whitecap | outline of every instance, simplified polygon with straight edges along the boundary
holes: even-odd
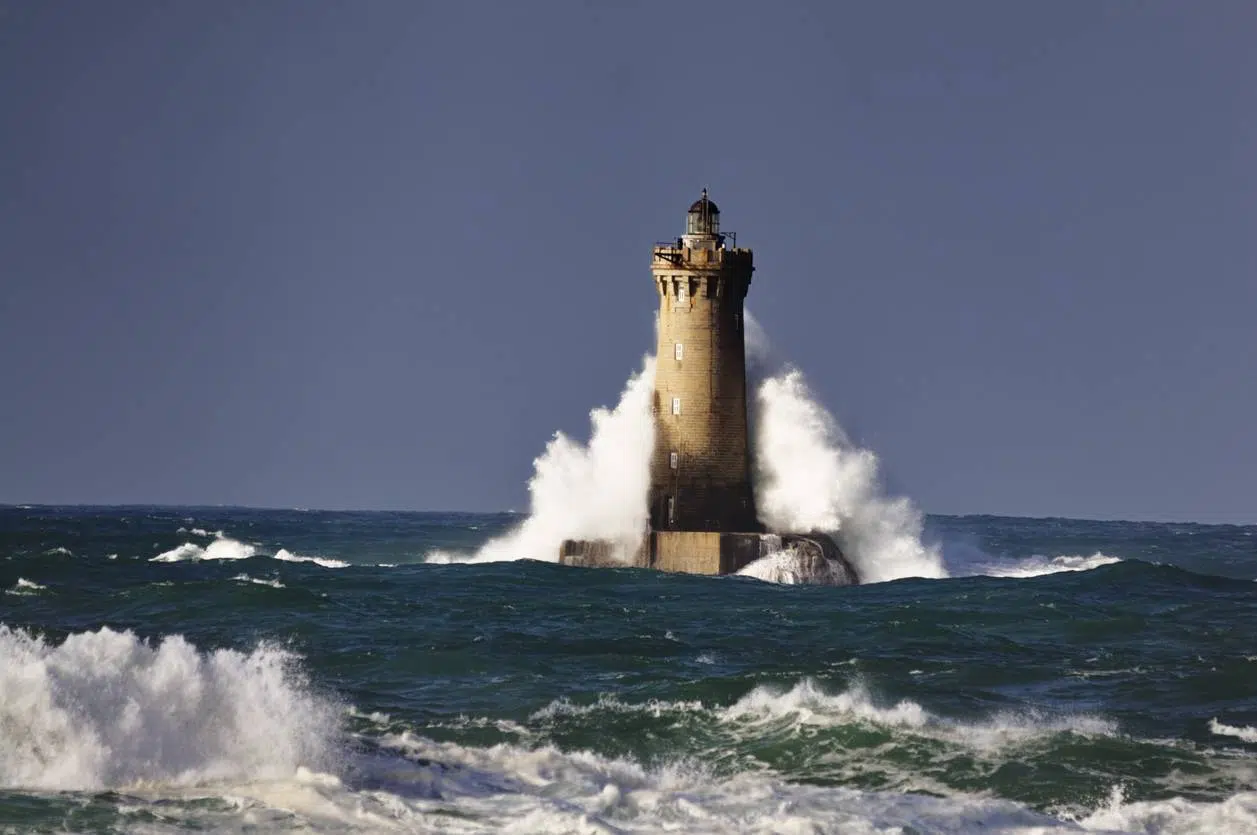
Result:
[[[287,588],[284,584],[277,579],[255,578],[243,573],[233,577],[232,580],[240,582],[245,582],[258,585],[268,586],[272,588]]]
[[[1105,554],[1098,551],[1090,555],[1059,555],[1053,556],[1037,554],[1019,558],[1002,558],[987,553],[967,542],[948,543],[946,550],[947,561],[952,574],[958,576],[986,576],[1004,578],[1024,579],[1065,572],[1082,572],[1122,562],[1121,558]]]
[[[5,590],[6,594],[17,596],[32,596],[36,594],[40,591],[46,590],[46,586],[41,585],[35,582],[19,577],[12,589]]]
[[[291,652],[266,643],[247,653],[227,649],[201,652],[179,635],[168,635],[151,645],[128,631],[102,630],[74,633],[57,645],[23,630],[0,627],[0,751],[0,787],[63,791],[162,785],[196,785],[225,780],[260,780],[290,777],[300,765],[319,766],[335,733],[337,710],[310,692]]]
[[[1209,726],[1210,732],[1216,735],[1229,736],[1251,743],[1257,743],[1257,728],[1249,726],[1233,726],[1222,723],[1216,718],[1210,720]]]
[[[175,548],[162,553],[150,559],[151,562],[174,562],[208,560],[236,560],[249,558],[255,556],[257,552],[256,546],[225,537],[220,537],[203,547],[195,543],[185,542]]]
[[[287,562],[300,563],[313,563],[326,568],[343,568],[350,567],[351,563],[331,558],[303,556],[294,554],[282,548],[274,555],[274,559]]]

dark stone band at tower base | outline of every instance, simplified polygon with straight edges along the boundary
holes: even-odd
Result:
[[[807,534],[778,534],[704,531],[696,532],[668,531],[650,531],[629,561],[618,559],[610,542],[599,540],[565,540],[560,549],[560,563],[567,565],[603,568],[630,567],[689,573],[717,575],[734,574],[761,558],[785,551],[791,551],[796,573],[801,577],[834,585],[853,585],[859,582],[858,576],[829,535],[819,532]]]
[[[651,270],[659,299],[653,416],[656,442],[651,455],[648,500],[649,530],[629,562],[616,558],[611,543],[597,540],[563,541],[559,557],[562,564],[592,567],[630,566],[702,574],[731,574],[770,554],[790,551],[801,575],[838,586],[858,583],[858,575],[826,533],[766,534],[756,512],[748,428],[744,324],[744,303],[754,267],[752,250],[725,246],[727,236],[719,231],[719,210],[704,192],[688,211],[685,236],[653,247]]]

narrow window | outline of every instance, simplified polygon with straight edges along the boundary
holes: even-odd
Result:
[[[735,314],[734,317],[735,330],[740,329],[741,319],[741,314]]]
[[[683,344],[678,342],[674,346],[674,352],[675,358],[678,362],[683,359]]]
[[[667,504],[668,510],[668,521],[669,525],[675,524],[675,497],[669,496]]]
[[[681,398],[675,396],[672,400],[672,411],[673,415],[681,415]]]
[[[670,453],[670,468],[674,470],[678,469],[679,460],[679,456],[677,452],[674,451]]]

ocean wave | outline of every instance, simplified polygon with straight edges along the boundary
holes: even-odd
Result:
[[[1050,714],[1035,710],[1001,712],[985,720],[968,722],[932,714],[915,701],[904,699],[892,704],[879,704],[865,685],[858,682],[836,694],[826,693],[813,679],[804,679],[788,689],[771,685],[760,685],[721,713],[723,720],[762,724],[784,721],[796,728],[804,726],[831,727],[856,722],[897,729],[904,729],[972,749],[997,751],[1007,744],[1019,744],[1065,733],[1086,736],[1115,736],[1118,732],[1118,723],[1102,717],[1086,714]]]
[[[1057,573],[1087,571],[1104,566],[1122,562],[1121,558],[1105,555],[1099,551],[1089,556],[1073,555],[1065,555],[1053,557],[1034,556],[1016,562],[1010,565],[993,565],[988,567],[987,575],[995,577],[1024,578],[1034,577]]]
[[[1162,800],[1126,802],[1121,786],[1115,786],[1111,791],[1109,801],[1099,809],[1077,819],[1085,832],[1132,833],[1136,835],[1240,835],[1257,832],[1257,792],[1241,792],[1220,802],[1203,802],[1174,797]]]
[[[274,559],[287,562],[302,563],[313,563],[326,568],[345,568],[350,567],[351,563],[331,558],[304,556],[294,554],[282,548],[274,555]]]
[[[1123,562],[1121,558],[1098,551],[1090,555],[1064,555],[1050,556],[1037,554],[1021,558],[1003,558],[991,555],[971,545],[963,543],[949,543],[945,549],[948,566],[953,576],[983,576],[1024,579],[1058,573],[1088,571],[1104,566]]]
[[[630,759],[605,757],[588,751],[564,751],[549,745],[532,747],[509,744],[480,748],[432,740],[407,732],[384,736],[383,743],[418,764],[440,764],[412,777],[441,802],[424,804],[425,816],[409,820],[418,828],[443,822],[442,831],[469,833],[504,831],[531,832],[840,832],[897,835],[907,832],[960,833],[982,832],[1027,835],[1061,832],[1240,834],[1251,832],[1257,823],[1257,793],[1243,792],[1219,803],[1195,802],[1177,798],[1165,801],[1125,803],[1118,793],[1097,810],[1083,810],[1066,819],[1034,811],[1014,802],[960,791],[939,796],[790,783],[770,771],[748,771],[718,776],[700,761],[678,761],[647,768]]]
[[[170,635],[151,645],[128,631],[99,630],[72,634],[57,645],[36,635],[0,624],[0,751],[0,787],[51,790],[94,790],[145,785],[195,785],[223,781],[278,779],[291,776],[299,766],[321,766],[336,728],[337,714],[330,704],[311,694],[292,653],[265,643],[248,653],[224,649],[202,653],[180,635]]]
[[[1246,726],[1241,727],[1228,725],[1220,722],[1217,718],[1210,719],[1209,728],[1211,733],[1217,735],[1234,737],[1246,742],[1253,743],[1257,743],[1257,728]]]
[[[1088,714],[1054,714],[1033,710],[1000,712],[984,720],[966,721],[935,715],[910,698],[887,704],[875,698],[867,686],[857,681],[838,693],[827,692],[812,678],[804,678],[791,686],[759,685],[729,706],[719,707],[698,700],[627,702],[605,694],[592,704],[575,704],[563,697],[532,714],[531,722],[614,713],[639,713],[658,718],[670,715],[704,715],[748,738],[803,732],[810,728],[828,728],[864,724],[934,739],[971,750],[997,752],[1007,745],[1024,744],[1063,734],[1083,736],[1117,736],[1119,724],[1109,719]]]
[[[852,443],[838,422],[811,390],[799,370],[787,365],[749,384],[756,392],[748,404],[752,426],[757,508],[761,519],[772,532],[830,532],[865,584],[912,577],[947,578],[940,548],[922,541],[923,515],[908,498],[888,496],[881,483],[877,454]],[[762,333],[748,315],[749,356],[755,355],[753,366],[765,364],[767,348]]]
[[[746,321],[751,375],[747,407],[758,516],[770,532],[831,532],[865,584],[909,577],[946,578],[940,548],[922,540],[923,515],[908,498],[888,496],[880,482],[877,455],[851,443],[842,428],[807,385],[800,371],[787,365],[770,368],[766,337],[748,314]],[[613,558],[628,563],[641,542],[648,523],[647,497],[655,427],[651,409],[656,358],[646,357],[641,371],[630,377],[614,410],[593,409],[589,442],[583,445],[559,431],[534,463],[534,473],[529,482],[530,514],[515,529],[484,542],[474,554],[435,550],[426,555],[426,562],[442,564],[530,559],[557,562],[561,543],[569,538],[609,541]],[[833,576],[791,569],[774,560],[750,575],[776,582],[831,582]]]
[[[257,546],[223,536],[218,532],[213,541],[204,546],[191,542],[187,542],[151,558],[149,562],[169,562],[231,560],[238,560],[267,555],[260,553]],[[269,557],[284,562],[316,564],[326,568],[348,568],[351,563],[331,558],[298,555],[282,548]]]
[[[245,582],[253,584],[267,586],[278,589],[287,587],[277,579],[255,578],[243,573],[233,577],[232,580],[240,582]]]
[[[701,701],[675,701],[651,699],[645,702],[625,702],[615,697],[603,694],[595,702],[588,704],[577,704],[564,697],[555,700],[546,706],[534,712],[529,718],[534,721],[542,721],[565,717],[584,716],[602,713],[643,713],[658,717],[668,714],[679,713],[699,713],[707,711],[708,707]]]
[[[247,559],[257,554],[256,546],[225,537],[219,537],[205,546],[190,542],[186,542],[173,549],[164,552],[150,559],[150,562],[173,562]]]
[[[179,527],[176,532],[181,533],[189,533],[196,536],[223,538],[225,535],[223,530],[214,531],[210,531],[200,528],[191,528]]]
[[[46,590],[46,586],[41,585],[35,582],[19,577],[13,587],[5,591],[6,594],[17,596],[32,596],[36,594],[40,591]]]
[[[920,778],[914,787],[894,790],[821,785],[789,779],[766,765],[731,768],[697,755],[641,763],[631,757],[557,748],[525,724],[579,717],[597,721],[598,711],[705,714],[754,738],[783,722],[798,730],[851,722],[959,737],[994,733],[986,745],[1058,732],[1114,734],[1113,724],[1084,717],[1001,716],[969,725],[936,716],[912,700],[880,703],[858,684],[830,694],[807,678],[788,688],[763,685],[723,708],[694,701],[623,702],[608,696],[587,707],[558,699],[522,724],[489,718],[459,716],[449,727],[499,730],[516,738],[496,745],[468,745],[425,737],[383,713],[338,708],[313,695],[288,652],[265,644],[248,653],[198,650],[178,635],[150,644],[111,629],[75,634],[59,645],[0,625],[0,764],[0,787],[39,790],[126,789],[128,808],[138,813],[151,801],[162,809],[153,831],[236,830],[244,824],[313,830],[475,833],[508,832],[607,833],[843,832],[864,835],[985,832],[1024,835],[1072,832],[1239,835],[1257,827],[1257,793],[1242,792],[1215,803],[1177,798],[1127,803],[1118,788],[1101,805],[1053,815],[978,791],[962,791]],[[350,745],[339,743],[338,718],[352,718],[361,731]]]

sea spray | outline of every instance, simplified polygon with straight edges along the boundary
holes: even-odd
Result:
[[[250,780],[291,777],[299,767],[319,766],[336,734],[336,711],[330,704],[311,694],[291,652],[266,643],[247,653],[224,649],[201,653],[180,635],[170,635],[151,645],[128,631],[101,630],[71,634],[58,645],[23,630],[0,626],[0,788],[31,788],[45,790],[94,790],[138,785],[194,785],[226,780]]]
[[[905,498],[888,498],[882,493],[877,474],[877,456],[852,444],[833,417],[810,392],[797,368],[774,362],[762,330],[749,314],[746,321],[750,381],[756,393],[750,402],[757,503],[761,520],[774,532],[824,531],[833,534],[866,583],[910,577],[947,577],[938,548],[922,544],[922,514]],[[591,436],[586,446],[558,432],[534,463],[535,471],[529,483],[530,515],[518,528],[486,543],[471,557],[439,552],[428,555],[431,562],[473,561],[482,562],[528,559],[556,561],[563,539],[597,539],[610,541],[618,557],[627,560],[639,545],[648,520],[649,459],[655,438],[651,405],[654,380],[654,359],[647,357],[640,372],[631,377],[614,411],[599,407],[591,412]],[[800,572],[780,565],[773,571],[750,571],[759,579],[802,578]],[[807,577],[808,582],[824,582],[824,578]]]
[[[756,499],[760,519],[775,532],[823,531],[832,534],[865,583],[912,577],[938,578],[947,576],[938,547],[922,543],[923,515],[907,498],[890,498],[883,493],[878,476],[878,457],[871,451],[854,445],[833,416],[811,392],[799,370],[775,358],[763,329],[748,313],[746,323],[749,385],[756,393],[748,404],[753,441]]]
[[[591,431],[589,443],[583,445],[558,431],[534,463],[535,472],[529,483],[530,515],[519,527],[484,544],[471,561],[484,562],[524,559],[556,561],[563,539],[600,539],[612,542],[617,555],[626,561],[637,547],[647,526],[647,494],[649,486],[649,458],[655,438],[651,407],[654,381],[654,358],[645,357],[640,371],[630,377],[615,409],[596,408],[590,413]],[[453,555],[438,553],[428,559],[436,562],[457,560]]]

